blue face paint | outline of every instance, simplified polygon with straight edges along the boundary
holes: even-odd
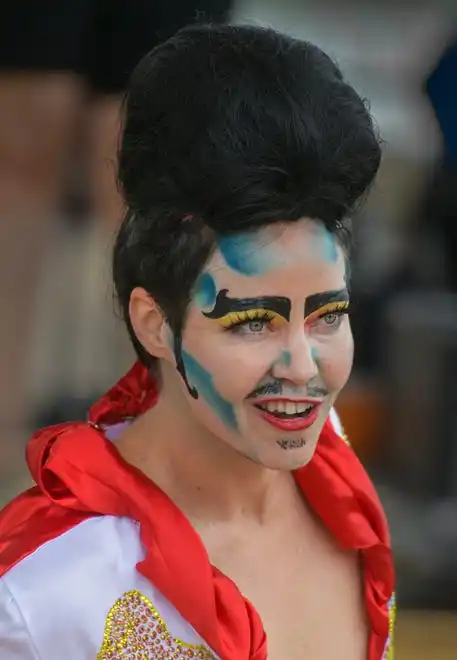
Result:
[[[211,274],[206,272],[201,275],[198,279],[195,287],[194,298],[196,303],[200,309],[204,309],[213,308],[216,300],[216,284],[214,279]]]
[[[317,349],[315,346],[311,347],[311,356],[313,361],[317,364],[319,360],[319,357]]]
[[[292,362],[292,356],[290,351],[288,350],[283,350],[280,355],[277,362],[280,366],[290,367]]]
[[[260,244],[258,233],[248,233],[232,236],[218,238],[218,247],[228,266],[234,270],[246,276],[250,276],[261,275],[271,268],[278,267],[282,264],[279,253],[278,255],[274,249],[267,249]]]
[[[328,230],[323,224],[319,223],[318,228],[318,236],[322,245],[322,250],[324,258],[328,261],[335,262],[338,260],[338,253],[336,241],[335,237]]]
[[[232,236],[218,237],[218,247],[223,257],[229,267],[243,275],[248,276],[260,275],[271,269],[284,266],[290,257],[290,251],[279,248],[275,242],[262,244],[259,238],[259,232],[251,232]],[[317,243],[321,255],[328,261],[334,262],[338,260],[338,252],[336,239],[327,229],[322,222],[316,222],[316,241],[310,240],[310,245],[313,255]],[[299,254],[303,248],[296,246],[295,256],[303,256],[304,261],[307,253]]]
[[[231,429],[237,429],[237,420],[233,406],[220,395],[215,388],[211,374],[194,358],[190,354],[183,350],[182,353],[182,358],[185,369],[186,376],[190,384],[197,392],[215,412],[221,419],[225,425]]]

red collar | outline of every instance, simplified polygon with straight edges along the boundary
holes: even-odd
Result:
[[[27,460],[40,490],[49,499],[81,518],[98,514],[126,516],[139,521],[146,557],[138,568],[164,595],[223,660],[267,660],[266,639],[259,616],[250,603],[243,598],[234,584],[210,564],[205,548],[189,522],[166,495],[140,472],[123,461],[114,447],[98,429],[99,425],[112,424],[143,413],[155,403],[158,392],[145,367],[137,363],[89,412],[90,425],[81,423],[60,425],[43,430],[32,439],[27,450]],[[295,477],[307,500],[342,546],[363,551],[366,582],[366,601],[372,629],[369,660],[380,660],[388,633],[387,603],[393,592],[394,574],[388,534],[383,512],[371,482],[352,451],[335,432],[329,420],[324,426],[315,455],[309,465],[297,471]]]

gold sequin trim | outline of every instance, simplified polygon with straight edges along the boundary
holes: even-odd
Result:
[[[394,660],[394,639],[396,616],[397,612],[396,597],[395,592],[391,598],[388,605],[389,615],[389,634],[384,655],[382,660]]]
[[[173,637],[151,601],[137,590],[132,590],[120,597],[109,611],[106,621],[103,643],[101,648],[97,655],[97,660],[117,660],[123,658],[130,660],[186,660],[190,658],[202,660],[217,660],[207,647],[200,645],[192,645]]]

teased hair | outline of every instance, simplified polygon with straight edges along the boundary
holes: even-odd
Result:
[[[124,103],[124,124],[119,156],[119,182],[128,208],[114,248],[113,271],[116,290],[134,346],[143,362],[153,363],[134,335],[128,313],[130,293],[135,286],[144,287],[160,306],[174,331],[180,331],[193,285],[215,246],[215,236],[254,230],[275,222],[294,221],[304,217],[320,219],[345,248],[349,240],[348,214],[368,189],[378,169],[382,152],[366,105],[330,58],[315,45],[280,34],[272,29],[247,26],[224,26],[200,25],[186,28],[145,56],[134,71]],[[190,214],[194,220],[181,221]]]

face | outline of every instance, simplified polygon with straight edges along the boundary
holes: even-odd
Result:
[[[304,465],[311,459],[323,425],[338,394],[348,379],[352,365],[353,345],[348,316],[349,297],[346,283],[345,256],[335,240],[319,222],[303,220],[299,222],[271,226],[252,234],[220,239],[217,250],[202,272],[194,289],[185,326],[177,348],[181,386],[189,402],[192,415],[218,441],[226,442],[235,450],[252,460],[269,468],[290,470]]]

